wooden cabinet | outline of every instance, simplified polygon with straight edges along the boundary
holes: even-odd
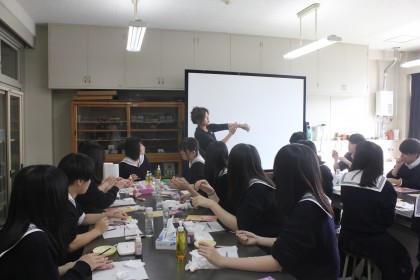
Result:
[[[325,94],[352,95],[366,95],[368,92],[368,50],[367,46],[363,46],[346,44],[335,44],[318,51],[318,92]]]
[[[260,73],[261,71],[261,38],[254,36],[231,35],[231,71],[237,72]]]
[[[182,174],[182,159],[179,152],[179,145],[183,137],[182,128],[184,120],[184,106],[182,102],[72,102],[72,149],[75,153],[79,144],[84,141],[92,141],[101,144],[105,150],[107,162],[119,163],[125,157],[124,152],[124,147],[126,139],[132,137],[139,137],[146,148],[146,154],[154,170],[160,165],[163,176],[169,177]]]
[[[230,34],[219,33],[197,32],[195,35],[195,69],[199,70],[226,71],[230,71]]]
[[[124,77],[125,31],[120,28],[83,26],[73,25],[49,25],[49,88],[122,88],[124,83]]]
[[[291,71],[291,61],[283,58],[284,54],[290,51],[290,39],[270,37],[262,37],[261,60],[261,73],[275,74],[284,75],[289,75]]]

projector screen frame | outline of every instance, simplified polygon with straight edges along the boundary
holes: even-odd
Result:
[[[189,74],[222,75],[234,76],[248,77],[246,76],[253,77],[291,79],[295,80],[296,79],[302,80],[303,84],[301,95],[303,104],[301,104],[302,116],[302,123],[301,127],[296,127],[296,131],[301,131],[306,132],[306,76],[279,75],[275,74],[251,73],[243,72],[216,71],[204,70],[199,70],[185,69],[185,110],[184,137],[194,137],[194,135],[189,135],[189,130],[188,128],[191,122],[190,117],[189,98],[190,100],[189,91]],[[252,122],[245,120],[240,115],[234,118],[239,122],[248,122],[251,126],[251,132],[253,126]],[[209,109],[211,115],[212,110],[205,105],[207,104],[194,105],[197,106],[204,107]],[[211,116],[210,123],[222,123],[217,121],[213,122]],[[266,170],[272,169],[272,164],[269,168],[265,165]],[[219,136],[218,138],[219,142],[221,139]],[[230,122],[231,120],[225,120]],[[236,134],[232,137],[234,138]],[[260,149],[257,150],[260,152]]]

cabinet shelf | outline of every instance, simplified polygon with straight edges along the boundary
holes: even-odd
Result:
[[[182,159],[178,149],[183,136],[182,131],[182,124],[185,120],[184,113],[184,104],[180,102],[103,102],[73,101],[72,106],[72,148],[73,152],[77,152],[77,148],[80,142],[87,141],[96,142],[103,146],[106,153],[106,161],[109,162],[119,163],[125,156],[124,151],[125,140],[132,137],[138,137],[145,143],[146,151],[152,170],[156,169],[159,164],[163,174],[170,175],[182,175]]]

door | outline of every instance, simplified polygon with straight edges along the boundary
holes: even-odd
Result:
[[[7,125],[6,112],[7,114],[6,105],[6,94],[4,91],[0,91],[0,222],[6,218],[8,201],[8,193],[7,159],[6,131]]]
[[[18,94],[13,93],[9,93],[9,133],[10,137],[9,137],[10,165],[9,180],[10,186],[16,174],[21,168],[23,161],[22,148],[23,146],[22,141],[23,137],[22,132],[22,96]]]

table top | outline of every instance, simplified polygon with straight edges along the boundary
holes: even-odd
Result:
[[[175,255],[175,250],[160,250],[155,249],[155,240],[163,228],[163,224],[162,217],[156,217],[154,220],[154,236],[150,238],[142,238],[143,250],[143,260],[148,277],[152,280],[171,279],[198,279],[202,280],[211,279],[249,279],[255,280],[270,276],[274,279],[281,280],[286,280],[295,279],[290,274],[279,272],[270,272],[264,273],[243,271],[228,269],[221,269],[199,270],[193,272],[185,271],[185,266],[192,257],[188,254],[184,260],[177,259]],[[239,243],[234,233],[227,231],[217,232],[210,233],[218,245],[231,246],[237,246],[239,257],[261,256],[266,254],[256,246],[245,246]],[[123,237],[106,239],[100,236],[89,244],[84,249],[84,253],[92,252],[95,247],[105,245],[114,245],[120,242],[127,242]],[[144,211],[134,211],[127,214],[138,220],[138,226],[144,234],[145,226]],[[211,214],[208,209],[201,208],[192,210],[184,211],[175,215],[176,217],[185,219],[189,214]],[[124,256],[120,256],[116,253],[108,258],[114,261],[122,261],[134,259],[134,255]],[[138,203],[143,206],[154,206],[155,202],[151,195],[143,195],[146,201]],[[196,248],[193,245],[188,245],[187,253]]]

